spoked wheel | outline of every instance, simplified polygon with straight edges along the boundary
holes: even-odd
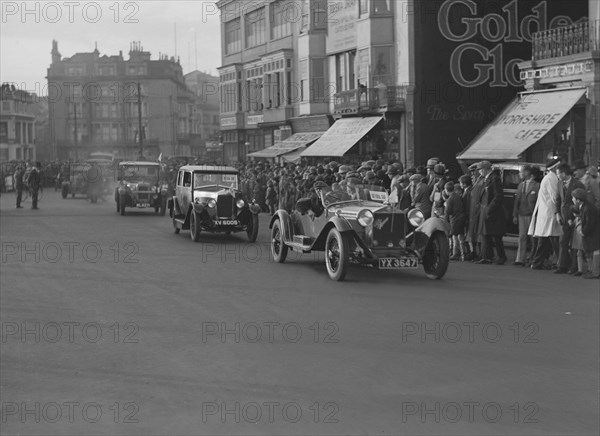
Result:
[[[283,239],[283,235],[281,229],[281,220],[276,220],[273,225],[271,232],[271,250],[274,261],[278,263],[284,263],[286,259],[288,252],[288,246],[284,243]]]
[[[258,215],[253,214],[252,216],[251,223],[247,228],[247,232],[248,238],[251,243],[254,243],[256,240],[258,235],[259,225],[259,219]]]
[[[325,257],[328,274],[332,280],[339,281],[344,280],[348,269],[349,261],[350,240],[346,234],[341,234],[336,228],[332,228],[327,237],[325,251]]]
[[[194,211],[191,212],[190,221],[190,235],[193,242],[199,242],[200,238],[201,230],[200,220],[199,219]]]
[[[437,232],[433,234],[425,251],[423,262],[425,272],[428,278],[435,280],[439,280],[446,274],[449,264],[450,253],[448,236],[442,232]]]

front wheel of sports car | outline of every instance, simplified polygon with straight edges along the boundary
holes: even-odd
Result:
[[[252,215],[251,224],[247,227],[247,232],[248,238],[251,243],[254,243],[256,240],[258,235],[259,225],[259,219],[258,215]]]
[[[348,269],[350,244],[349,237],[345,234],[340,233],[336,228],[332,228],[327,237],[325,249],[325,257],[328,274],[333,281],[340,281],[344,280]]]
[[[192,211],[190,217],[190,235],[193,242],[199,242],[200,238],[201,230],[201,224],[199,219],[194,211]]]
[[[283,235],[281,229],[281,224],[280,220],[276,220],[273,224],[271,232],[271,250],[273,258],[276,263],[284,263],[286,259],[288,252],[288,247],[285,243],[283,239]]]
[[[449,264],[450,251],[448,238],[445,233],[439,231],[433,234],[425,251],[423,262],[425,272],[428,278],[435,280],[439,280],[446,274]]]

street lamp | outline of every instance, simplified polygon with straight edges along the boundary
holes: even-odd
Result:
[[[222,152],[222,164],[225,164],[225,155],[224,144],[223,142],[219,142],[219,147],[221,148]]]

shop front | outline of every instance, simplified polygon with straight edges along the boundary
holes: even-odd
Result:
[[[586,159],[587,148],[585,138],[585,112],[588,99],[588,89],[584,87],[573,87],[520,93],[473,141],[466,149],[456,156],[461,163],[468,164],[483,160],[495,162],[516,161],[531,162],[545,164],[551,157],[561,157],[570,162],[579,159]]]

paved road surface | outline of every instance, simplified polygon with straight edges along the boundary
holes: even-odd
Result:
[[[112,201],[93,205],[81,199],[62,200],[55,192],[46,192],[39,211],[14,209],[14,194],[3,194],[0,200],[2,253],[1,298],[2,337],[1,364],[1,434],[91,434],[352,435],[404,434],[409,435],[495,435],[598,434],[599,281],[589,281],[521,268],[453,263],[444,281],[428,281],[422,272],[385,272],[354,266],[344,284],[329,281],[321,257],[307,255],[280,266],[269,259],[267,217],[263,215],[258,244],[247,245],[244,236],[206,236],[201,244],[192,243],[186,232],[174,236],[169,219],[143,211],[118,217]]]

